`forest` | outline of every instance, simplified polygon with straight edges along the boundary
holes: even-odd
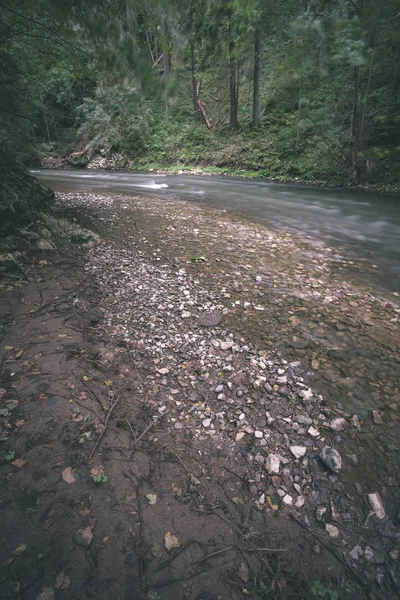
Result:
[[[0,1],[0,127],[2,163],[18,160],[28,166],[46,165],[95,166],[141,170],[165,168],[185,170],[199,166],[206,171],[341,185],[362,185],[391,190],[398,190],[400,122],[400,0],[149,0],[145,1],[121,0],[22,0],[18,2]]]

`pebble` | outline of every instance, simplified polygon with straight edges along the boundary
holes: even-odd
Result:
[[[307,447],[305,446],[291,446],[290,449],[290,451],[295,458],[298,459],[304,457],[307,451]]]
[[[385,518],[386,514],[385,507],[384,509],[383,503],[380,496],[378,492],[376,492],[368,494],[367,498],[372,510],[376,514],[377,518],[381,520]]]
[[[183,428],[183,424],[178,421],[177,420],[174,424],[174,428],[177,430],[179,430]]]
[[[212,422],[211,418],[207,418],[202,421],[202,425],[206,428],[208,428],[211,424],[211,420]]]
[[[346,425],[346,420],[343,418],[335,418],[330,422],[329,426],[331,430],[336,431],[334,432],[341,431]]]
[[[288,506],[292,506],[293,504],[293,498],[288,494],[286,494],[283,498],[282,500],[284,504],[286,504]]]
[[[269,474],[278,474],[280,470],[280,461],[281,463],[279,456],[278,456],[274,454],[269,454],[265,462],[265,468]]]
[[[342,460],[340,454],[334,449],[328,446],[325,446],[322,451],[320,455],[321,459],[333,472],[337,473],[341,470],[342,466]]]
[[[359,560],[363,554],[363,551],[361,546],[360,545],[356,545],[349,553],[350,557],[354,560]]]
[[[227,341],[225,342],[221,342],[220,345],[221,350],[225,351],[232,348],[234,344],[234,342],[232,341]]]
[[[330,536],[330,537],[337,538],[339,535],[339,529],[335,525],[328,523],[325,525],[325,529]]]
[[[381,425],[383,424],[383,420],[381,414],[378,412],[380,411],[372,411],[373,420],[375,424]]]
[[[254,436],[259,439],[262,439],[263,437],[263,432],[258,430],[257,429],[254,433]]]
[[[187,319],[191,317],[191,313],[188,311],[183,311],[181,315],[181,316],[183,319]]]
[[[310,426],[308,430],[308,434],[312,437],[319,437],[320,435],[320,431],[312,426]]]

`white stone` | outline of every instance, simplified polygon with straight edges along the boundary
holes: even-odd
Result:
[[[363,551],[361,546],[360,545],[356,545],[349,553],[349,554],[353,560],[359,560],[363,554]]]
[[[233,341],[228,341],[224,342],[221,342],[220,345],[221,350],[225,351],[232,348],[234,344]]]
[[[209,427],[211,424],[211,419],[209,418],[202,420],[202,425],[205,427]]]
[[[339,529],[334,525],[328,523],[325,525],[325,529],[331,537],[336,538],[339,536]]]
[[[297,459],[304,457],[307,451],[307,447],[305,446],[292,446],[291,445],[290,450],[293,456]]]
[[[184,311],[181,313],[181,317],[185,319],[186,319],[191,317],[191,313],[188,311]]]
[[[331,430],[336,431],[341,431],[346,425],[346,420],[343,418],[336,418],[332,420],[329,425]]]
[[[263,437],[263,432],[258,430],[257,429],[254,433],[254,436],[259,439],[262,439]]]
[[[286,494],[283,498],[282,500],[284,504],[289,505],[287,506],[292,506],[293,504],[293,499],[290,495]]]
[[[280,459],[277,455],[271,454],[267,457],[265,464],[265,467],[268,473],[273,474],[278,474],[280,469]]]
[[[296,501],[295,504],[295,505],[297,508],[301,508],[305,503],[305,499],[304,496],[299,496]]]
[[[320,436],[320,432],[315,428],[312,426],[310,426],[308,430],[308,434],[313,437],[318,437]]]

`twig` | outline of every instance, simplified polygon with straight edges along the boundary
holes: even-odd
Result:
[[[331,547],[320,538],[321,537],[306,525],[292,513],[290,513],[290,517],[299,525],[305,530],[307,531],[333,555],[353,576],[360,585],[365,589],[365,583],[352,568],[351,566],[347,564],[345,560]]]
[[[113,410],[117,404],[119,402],[115,401],[111,406],[109,410],[104,424],[104,428],[98,437],[94,446],[89,456],[88,460],[90,461],[93,455],[105,432],[107,428],[108,423]]]
[[[229,546],[227,547],[222,549],[218,551],[216,551],[202,558],[192,565],[193,566],[195,566],[204,562],[207,560],[224,553],[228,551],[232,550],[235,548],[233,546]]]
[[[144,430],[140,435],[139,437],[135,439],[135,445],[139,444],[138,443],[154,425],[160,421],[166,413],[164,413],[158,417],[155,418]]]
[[[191,473],[184,463],[179,455],[169,446],[165,446],[179,461],[185,470],[188,476],[190,477],[191,475]]]
[[[91,393],[94,397],[100,406],[104,414],[107,415],[107,412],[104,407],[100,399],[97,395],[91,388],[84,380],[80,379],[80,380]]]

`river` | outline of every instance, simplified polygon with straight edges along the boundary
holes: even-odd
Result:
[[[143,174],[123,172],[76,170],[34,170],[34,174],[45,184],[57,191],[91,191],[117,193],[175,198],[236,212],[261,224],[307,236],[309,242],[317,246],[333,246],[340,257],[365,265],[361,272],[356,269],[352,275],[356,278],[364,277],[364,283],[375,292],[384,291],[394,292],[400,288],[400,200],[397,196],[359,191],[320,188],[309,186],[217,176]]]

